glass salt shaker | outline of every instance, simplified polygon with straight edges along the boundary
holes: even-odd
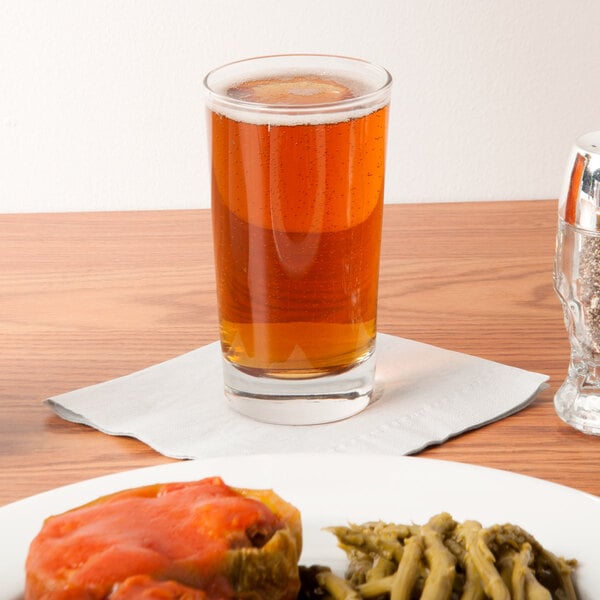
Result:
[[[571,349],[567,377],[554,398],[555,409],[560,418],[575,428],[585,433],[600,435],[600,130],[583,135],[577,140],[571,152],[564,188],[559,203],[555,261],[554,268],[554,288],[561,301]]]

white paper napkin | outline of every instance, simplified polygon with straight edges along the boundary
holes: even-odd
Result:
[[[327,452],[409,454],[518,411],[530,403],[549,376],[531,372],[410,340],[379,333],[377,342],[376,401],[360,414],[339,422],[307,426],[286,426],[261,423],[237,414],[227,407],[223,392],[220,347],[217,342],[126,376],[50,398],[46,402],[61,418],[88,425],[108,434],[135,437],[165,456],[183,459],[261,453],[299,452]]]

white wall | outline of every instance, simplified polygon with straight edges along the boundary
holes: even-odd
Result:
[[[558,196],[570,145],[577,135],[600,127],[600,4],[593,0],[5,0],[0,0],[0,212],[24,212],[205,207],[209,205],[207,151],[201,81],[206,71],[225,62],[254,55],[285,52],[321,52],[354,55],[384,64],[395,77],[389,139],[387,202],[554,198]]]

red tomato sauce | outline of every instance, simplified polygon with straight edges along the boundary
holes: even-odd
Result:
[[[134,590],[155,580],[165,581],[172,580],[205,593],[201,595],[169,595],[168,585],[163,595],[155,594],[150,598],[187,598],[191,600],[231,598],[233,593],[223,571],[225,554],[229,549],[255,546],[254,533],[259,532],[262,540],[284,526],[268,507],[257,500],[245,497],[225,484],[220,478],[210,478],[195,482],[158,484],[116,493],[69,512],[49,518],[31,545],[26,567],[27,577],[26,600],[106,599],[117,584],[137,575],[150,576],[127,584]],[[125,588],[117,598],[130,598]]]

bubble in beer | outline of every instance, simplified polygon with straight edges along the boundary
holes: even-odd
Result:
[[[227,95],[238,100],[266,104],[293,105],[323,104],[352,99],[355,95],[350,88],[338,81],[321,77],[317,75],[299,75],[284,77],[249,80],[231,87],[227,91]]]

